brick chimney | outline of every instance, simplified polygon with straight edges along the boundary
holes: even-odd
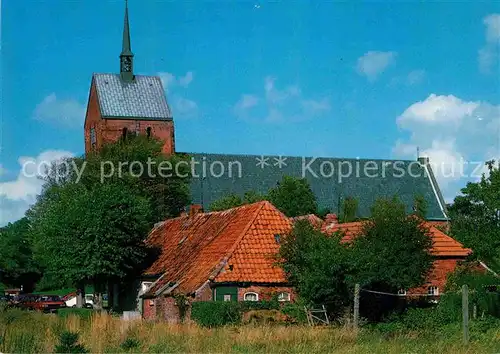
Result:
[[[421,165],[428,165],[430,162],[429,157],[418,157],[418,163],[419,161]]]
[[[332,224],[338,224],[338,218],[336,214],[330,213],[325,216],[325,220],[324,222],[329,225]]]
[[[191,204],[189,210],[189,216],[192,217],[197,214],[199,213],[203,213],[203,206],[199,204]]]

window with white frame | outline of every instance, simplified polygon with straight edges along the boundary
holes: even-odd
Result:
[[[280,292],[278,295],[278,301],[285,302],[290,301],[290,293],[286,292]]]
[[[401,289],[399,290],[398,291],[398,295],[401,296],[405,296],[407,294],[405,289]]]
[[[231,295],[229,294],[224,294],[223,297],[223,301],[231,301]]]
[[[428,287],[428,295],[431,296],[435,296],[439,295],[439,288],[435,286],[432,286]]]
[[[244,301],[258,301],[258,294],[254,292],[249,292],[244,294]]]

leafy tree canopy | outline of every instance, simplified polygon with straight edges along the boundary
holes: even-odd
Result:
[[[429,252],[432,246],[432,240],[428,230],[418,218],[408,216],[405,211],[405,205],[395,197],[391,199],[378,199],[372,207],[370,219],[364,223],[361,235],[354,240],[352,244],[353,259],[355,271],[352,280],[366,287],[381,288],[394,291],[401,289],[407,289],[422,284],[432,264],[432,257]]]
[[[316,304],[325,304],[334,310],[338,310],[349,302],[349,294],[345,279],[349,271],[349,259],[348,249],[341,244],[339,236],[327,237],[315,228],[306,220],[301,220],[296,222],[291,232],[283,238],[279,253],[280,261],[289,281],[294,284],[300,296],[308,302]]]
[[[331,311],[336,312],[351,302],[353,286],[357,282],[365,289],[375,289],[392,292],[421,285],[432,264],[432,258],[429,253],[432,243],[430,236],[419,219],[406,214],[404,204],[395,199],[379,199],[373,205],[371,218],[363,224],[361,233],[350,243],[341,243],[343,234],[339,233],[328,236],[313,227],[305,220],[296,222],[290,233],[284,237],[280,247],[279,259],[288,279],[296,288],[300,296],[311,303],[329,305]]]
[[[288,217],[292,217],[316,213],[318,209],[315,196],[311,189],[309,184],[306,179],[301,179],[288,176],[284,176],[282,180],[276,187],[271,189],[268,194],[268,200]]]
[[[472,248],[474,252],[473,256],[485,262],[493,269],[497,272],[500,272],[500,166],[493,161],[487,162],[488,173],[483,175],[479,182],[470,182],[461,190],[462,195],[456,197],[453,204],[449,208],[449,212],[451,220],[451,232],[454,238],[461,242],[467,247]]]
[[[355,198],[349,197],[343,200],[342,208],[339,220],[341,223],[352,222],[356,220],[357,218],[358,204],[358,200]]]
[[[13,223],[9,223],[7,226],[0,228],[0,281],[16,286],[26,285],[26,282],[33,282],[38,279],[39,268],[33,259],[31,248],[29,234],[30,228],[27,218],[23,218]]]
[[[189,166],[185,156],[166,156],[161,153],[161,145],[155,140],[140,136],[105,146],[100,152],[90,155],[85,159],[79,158],[66,160],[71,168],[65,175],[62,164],[54,165],[38,201],[27,214],[30,221],[34,255],[44,268],[44,278],[42,283],[51,284],[56,280],[65,285],[75,285],[93,282],[96,288],[101,288],[108,281],[120,279],[140,271],[148,253],[143,241],[155,222],[167,217],[177,216],[189,200]]]
[[[244,194],[243,198],[236,194],[230,194],[220,199],[213,202],[209,207],[210,211],[220,211],[229,209],[240,206],[245,204],[249,204],[264,200],[266,200],[266,196],[261,195],[254,191],[249,191]]]

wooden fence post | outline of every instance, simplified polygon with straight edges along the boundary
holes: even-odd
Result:
[[[354,297],[354,316],[353,323],[354,329],[356,329],[357,331],[359,324],[359,306],[360,290],[360,286],[359,284],[355,284]]]
[[[462,306],[463,328],[463,340],[464,344],[468,344],[469,338],[469,313],[468,292],[468,286],[463,284],[462,289]]]

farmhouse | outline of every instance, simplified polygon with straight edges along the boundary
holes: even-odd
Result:
[[[268,300],[276,295],[280,301],[293,301],[295,296],[293,290],[287,282],[284,272],[276,263],[276,257],[279,250],[281,236],[290,230],[294,221],[283,214],[269,202],[263,201],[219,212],[202,213],[201,208],[194,208],[190,214],[164,221],[152,230],[147,240],[148,245],[161,248],[161,255],[144,274],[145,279],[151,279],[146,285],[141,299],[143,318],[160,318],[170,321],[176,321],[179,317],[175,295],[180,294],[186,295],[190,301],[249,301]],[[433,226],[429,225],[434,245],[431,252],[436,258],[432,271],[422,289],[410,289],[407,294],[418,293],[425,290],[430,296],[439,296],[439,290],[444,287],[446,275],[454,270],[458,263],[469,255],[471,251]],[[339,231],[343,234],[343,242],[348,242],[358,235],[362,227],[362,222],[338,224],[331,215],[321,228],[327,234]],[[310,215],[299,219],[307,219],[317,225],[318,220]]]

